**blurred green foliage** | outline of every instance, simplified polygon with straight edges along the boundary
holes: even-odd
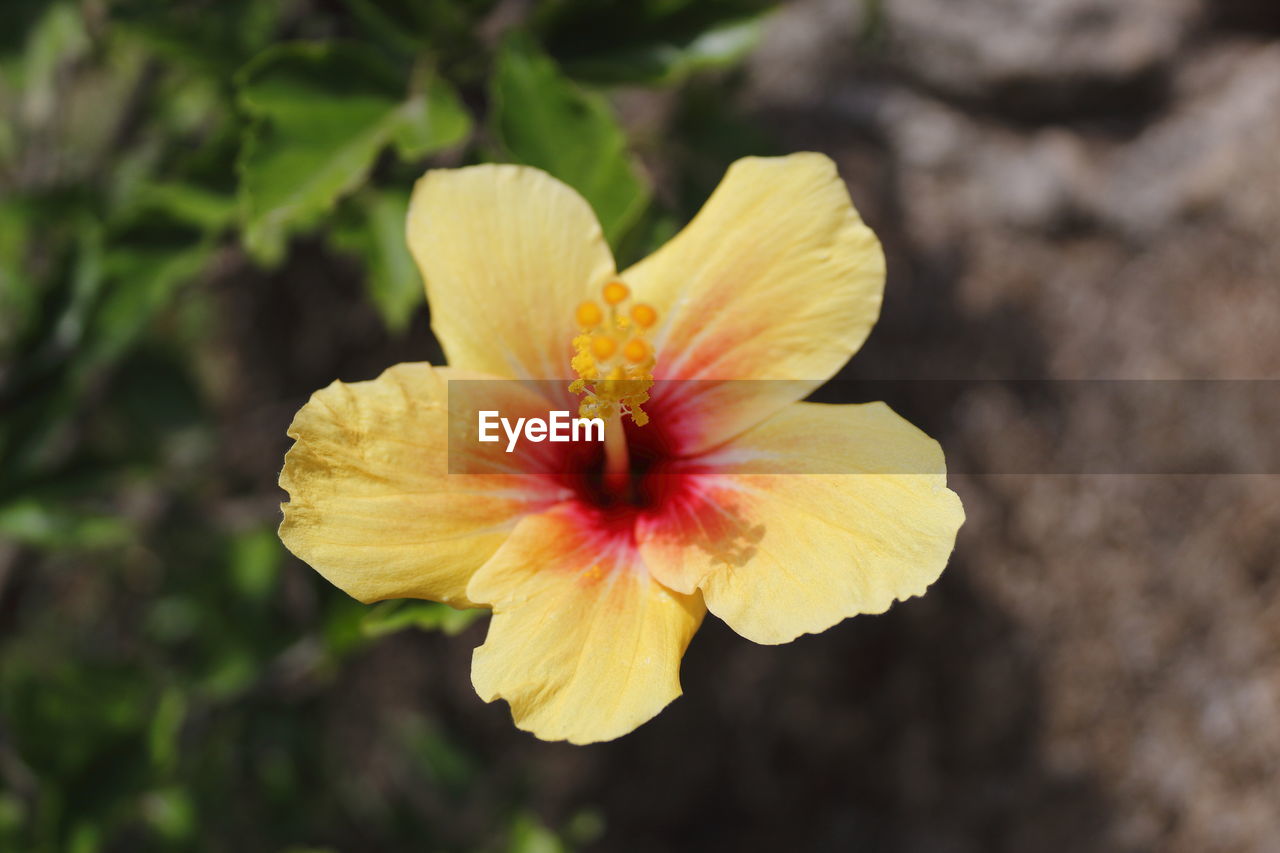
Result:
[[[738,125],[708,88],[749,51],[769,4],[755,0],[557,0],[520,4],[479,0],[6,0],[0,50],[0,850],[326,850],[355,837],[363,849],[567,850],[600,834],[602,817],[587,809],[553,831],[538,820],[519,784],[489,788],[478,820],[461,827],[449,819],[486,775],[476,751],[425,707],[380,736],[393,746],[410,781],[378,796],[324,743],[329,698],[345,664],[388,635],[409,630],[458,633],[482,615],[419,601],[360,607],[309,572],[294,571],[275,534],[277,491],[223,470],[227,446],[236,444],[236,401],[229,398],[219,281],[274,281],[303,252],[358,262],[368,298],[392,336],[403,333],[424,310],[421,283],[403,242],[403,219],[413,181],[428,167],[496,159],[538,165],[576,187],[593,204],[623,261],[661,241],[731,158],[765,145]],[[636,154],[647,144],[620,123],[607,87],[623,84],[663,91],[675,101],[679,135],[668,158],[692,164],[660,205]]]

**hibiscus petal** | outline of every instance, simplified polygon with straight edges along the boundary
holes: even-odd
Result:
[[[637,528],[640,552],[658,580],[676,590],[702,590],[708,609],[744,637],[760,643],[785,643],[804,633],[819,633],[849,616],[883,612],[895,601],[922,594],[944,569],[965,515],[957,495],[946,488],[945,465],[940,445],[881,403],[837,406],[799,402],[698,461],[722,472],[701,476],[685,498],[691,503],[682,512],[643,519]]]
[[[547,478],[521,474],[449,475],[447,379],[478,377],[424,364],[400,364],[370,382],[335,383],[315,393],[295,417],[287,433],[297,441],[286,456],[280,484],[290,495],[279,534],[286,547],[331,582],[364,603],[398,597],[431,599],[463,607],[473,605],[464,592],[473,572],[497,550],[523,513],[542,508],[562,498],[564,492]],[[524,397],[517,383],[494,382],[495,393],[512,412],[538,404]]]
[[[408,217],[407,240],[425,281],[433,327],[451,365],[505,377],[555,379],[571,378],[572,338],[578,333],[573,314],[579,302],[597,295],[616,270],[599,223],[587,202],[577,192],[538,169],[511,165],[482,165],[459,169],[430,171],[415,186]]]
[[[661,318],[654,340],[658,356],[655,377],[660,380],[790,380],[777,383],[728,382],[718,387],[670,382],[657,384],[654,408],[680,412],[691,450],[713,446],[805,395],[835,373],[864,342],[880,311],[885,273],[884,256],[875,234],[862,222],[832,161],[819,153],[803,153],[777,158],[745,158],[734,163],[703,208],[684,230],[654,254],[622,274],[638,299],[654,304]],[[702,396],[695,407],[660,397]],[[688,421],[697,411],[714,412],[716,417]]]
[[[493,606],[494,614],[485,644],[474,652],[473,686],[483,700],[507,699],[517,726],[543,739],[587,743],[613,739],[636,729],[681,694],[678,665],[706,610],[699,596],[674,593],[653,581],[624,537],[603,533],[585,511],[565,507],[524,519],[494,557],[477,572],[468,588],[469,598]]]

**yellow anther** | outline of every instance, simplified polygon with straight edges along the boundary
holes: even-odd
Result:
[[[618,346],[617,340],[612,337],[605,335],[595,335],[591,341],[591,352],[597,361],[605,361],[612,357],[617,350]]]
[[[650,347],[646,342],[638,338],[632,338],[625,346],[623,350],[623,357],[629,362],[633,364],[638,364],[646,360],[650,354]]]
[[[648,305],[643,303],[636,303],[631,309],[631,318],[638,327],[647,329],[651,327],[656,323],[657,317],[657,313],[655,309]]]
[[[629,416],[636,425],[644,425],[649,419],[641,407],[648,401],[655,362],[653,347],[645,338],[648,330],[657,322],[657,310],[646,304],[626,305],[632,292],[622,281],[611,280],[602,289],[604,307],[598,302],[588,300],[578,305],[574,316],[581,331],[573,339],[571,366],[578,378],[569,385],[570,392],[584,395],[578,408],[581,417],[601,417],[607,420],[623,415]]]
[[[583,301],[577,308],[575,314],[578,325],[583,328],[592,328],[599,325],[603,321],[604,317],[602,309],[593,301]]]
[[[604,301],[611,306],[615,306],[621,303],[629,297],[630,291],[626,285],[619,281],[612,281],[605,286],[603,292]]]

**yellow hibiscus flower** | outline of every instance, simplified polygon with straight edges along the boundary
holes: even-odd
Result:
[[[334,383],[314,395],[295,417],[280,484],[290,495],[279,534],[289,549],[333,583],[364,603],[405,596],[493,610],[486,640],[473,654],[473,683],[482,700],[507,699],[517,725],[543,739],[586,743],[617,738],[647,721],[681,693],[678,666],[707,610],[750,641],[779,644],[924,592],[947,563],[964,510],[947,485],[940,446],[883,404],[825,405],[797,401],[833,375],[862,344],[880,312],[885,268],[879,241],[859,217],[830,159],[815,153],[738,160],[694,220],[662,249],[620,275],[589,205],[573,190],[537,169],[498,164],[428,172],[415,187],[407,224],[408,243],[425,279],[434,327],[450,365],[400,364],[370,382]],[[449,474],[447,389],[450,379],[571,380],[590,408],[610,418],[604,449],[547,463],[553,445],[510,457],[512,471]],[[494,408],[527,406],[517,382],[498,383]],[[624,394],[604,387],[620,377],[633,382]]]

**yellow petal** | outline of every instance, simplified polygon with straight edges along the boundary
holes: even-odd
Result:
[[[331,582],[364,603],[396,597],[426,598],[464,607],[472,604],[464,592],[473,572],[498,549],[522,514],[561,498],[563,490],[542,477],[514,475],[449,475],[448,456],[447,379],[477,377],[424,364],[404,364],[393,367],[374,380],[352,383],[336,382],[317,392],[297,414],[287,433],[297,441],[286,456],[280,484],[290,495],[279,534],[286,547]],[[527,404],[515,382],[492,383],[502,402],[518,410]]]
[[[864,342],[880,311],[885,273],[884,255],[875,234],[862,222],[832,161],[819,153],[802,153],[778,158],[745,158],[734,163],[703,208],[685,229],[660,250],[621,275],[640,301],[656,306],[661,319],[654,338],[657,355],[656,379],[722,380],[781,379],[790,383],[728,383],[713,389],[660,382],[654,395],[697,393],[717,417],[701,425],[703,448],[729,437],[811,391],[835,373]],[[680,405],[664,404],[658,408],[683,409]]]
[[[517,726],[543,739],[587,743],[617,738],[647,721],[680,694],[679,663],[706,610],[699,596],[674,593],[652,580],[631,547],[599,531],[586,514],[565,507],[523,520],[497,554],[476,573],[467,591],[472,599],[494,607],[486,643],[475,651],[472,675],[476,691],[483,700],[507,699]]]
[[[708,609],[745,637],[760,643],[785,643],[804,633],[817,633],[855,614],[883,612],[895,601],[922,594],[944,569],[965,515],[957,495],[946,488],[945,465],[939,445],[881,403],[839,406],[799,403],[791,406],[706,457],[706,466],[728,472],[706,477],[697,490],[696,500],[678,518],[649,520],[637,528],[640,552],[657,579],[676,590],[702,590]]]
[[[571,378],[572,339],[577,333],[575,310],[581,301],[595,296],[614,273],[614,261],[590,205],[573,190],[540,170],[512,165],[480,165],[461,169],[429,171],[415,186],[406,228],[409,247],[425,280],[433,327],[450,365],[506,377],[554,379]]]

